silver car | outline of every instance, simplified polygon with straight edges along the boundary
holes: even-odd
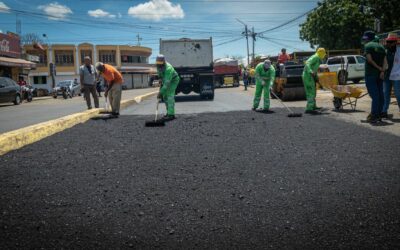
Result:
[[[74,82],[74,80],[66,80],[59,82],[53,90],[54,96],[61,95],[63,95],[63,90],[65,90],[67,94],[70,98],[74,97],[76,95],[81,95],[81,87],[79,83],[78,82]]]

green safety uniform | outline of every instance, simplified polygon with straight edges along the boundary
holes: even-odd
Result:
[[[314,78],[312,75],[313,72],[316,78],[317,76],[319,65],[320,67],[321,61],[320,56],[316,53],[307,60],[303,71],[302,78],[303,81],[306,94],[307,102],[306,110],[308,111],[315,110],[316,108],[316,83]]]
[[[164,102],[165,102],[167,111],[167,115],[172,116],[176,115],[175,114],[175,92],[178,85],[180,81],[179,75],[178,74],[172,66],[171,64],[167,63],[166,63],[164,71],[157,70],[158,77],[162,80],[162,85],[160,89],[160,93]]]
[[[259,63],[256,67],[255,72],[256,86],[255,95],[253,103],[253,107],[254,109],[258,108],[258,107],[260,103],[262,92],[264,92],[263,98],[264,100],[264,109],[269,109],[270,105],[270,88],[272,85],[274,81],[275,77],[275,68],[271,65],[267,72],[264,68],[264,63]]]

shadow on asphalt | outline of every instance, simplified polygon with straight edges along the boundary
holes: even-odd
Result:
[[[212,101],[214,100],[208,99],[203,99],[199,96],[201,95],[188,95],[186,96],[176,96],[175,99],[176,102],[191,102],[196,101],[201,102]]]
[[[332,109],[333,112],[340,113],[365,113],[365,111],[359,110],[344,109],[340,110]]]

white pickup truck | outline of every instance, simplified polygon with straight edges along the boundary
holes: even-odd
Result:
[[[337,72],[339,84],[346,84],[348,80],[352,81],[356,84],[360,82],[364,78],[365,68],[365,61],[366,61],[365,57],[358,55],[347,55],[343,56],[337,56],[328,58],[326,64],[330,72]]]

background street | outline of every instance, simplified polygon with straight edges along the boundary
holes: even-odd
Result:
[[[357,248],[395,249],[400,247],[400,175],[398,150],[400,141],[393,131],[386,133],[375,127],[361,125],[360,121],[348,122],[340,117],[354,114],[338,114],[328,109],[326,115],[289,118],[276,101],[271,105],[276,114],[263,114],[250,111],[252,93],[237,89],[217,89],[215,101],[200,101],[195,97],[178,97],[177,108],[178,118],[162,128],[144,128],[145,121],[153,118],[155,97],[124,110],[119,119],[105,120],[92,120],[0,157],[0,240],[5,248],[95,248],[99,249],[136,248],[181,248],[264,249],[291,248],[318,249]],[[297,102],[295,109],[301,113],[304,109],[301,102]]]
[[[71,99],[63,99],[61,95],[56,99],[50,96],[43,98],[34,98],[32,103],[25,102],[20,105],[16,106],[11,103],[9,104],[0,104],[0,134],[6,132],[42,122],[62,117],[68,115],[87,110],[86,102],[83,98],[83,96],[76,96]],[[132,99],[136,96],[142,95],[156,90],[150,88],[138,89],[123,91],[121,100]],[[104,107],[105,99],[102,92],[102,97],[99,98],[100,103],[100,107]],[[92,106],[94,108],[93,98],[91,96]]]

